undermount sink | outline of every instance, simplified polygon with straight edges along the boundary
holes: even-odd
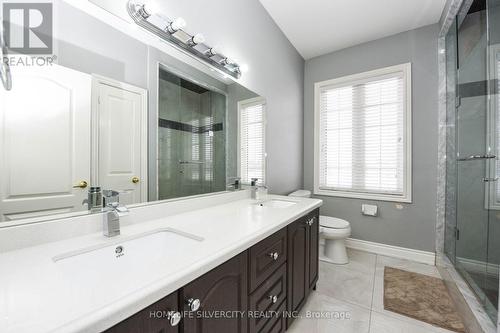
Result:
[[[293,206],[297,204],[297,202],[284,200],[275,199],[271,199],[263,202],[258,203],[258,205],[263,207],[280,208],[287,208]]]
[[[53,262],[66,261],[77,261],[84,263],[87,259],[95,263],[104,259],[113,261],[120,258],[125,258],[132,257],[131,260],[138,255],[142,257],[153,259],[158,256],[170,254],[173,252],[197,243],[203,241],[203,238],[194,235],[169,228],[162,228],[132,236],[113,239],[113,241],[100,244],[77,250],[67,252],[53,258]]]
[[[103,290],[103,292],[115,293],[119,296],[120,288],[130,288],[131,285],[140,288],[138,281],[145,285],[167,274],[173,274],[187,263],[201,255],[198,251],[194,251],[204,239],[195,235],[168,228],[163,228],[127,237],[118,236],[100,244],[81,249],[66,252],[52,258],[63,279],[71,279],[73,285],[93,285],[97,287],[113,285],[113,290]]]

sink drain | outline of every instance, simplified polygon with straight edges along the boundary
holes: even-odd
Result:
[[[125,254],[123,253],[124,249],[123,246],[117,246],[115,249],[115,253],[117,258],[122,256]]]

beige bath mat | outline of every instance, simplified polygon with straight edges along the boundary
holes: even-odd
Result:
[[[444,283],[441,279],[389,267],[385,267],[384,276],[384,309],[394,312],[449,330],[462,333],[466,332],[464,325],[456,310]]]

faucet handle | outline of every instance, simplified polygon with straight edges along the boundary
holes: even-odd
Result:
[[[252,186],[256,186],[259,179],[257,178],[251,178],[251,182],[250,185]]]
[[[129,211],[127,207],[118,205],[115,209],[119,217],[121,217],[129,215]]]

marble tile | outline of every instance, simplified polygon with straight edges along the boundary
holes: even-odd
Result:
[[[416,320],[410,321],[405,321],[376,312],[372,311],[371,315],[370,326],[370,333],[427,333],[431,332],[442,333],[452,333],[452,331],[447,330],[417,321]]]
[[[382,256],[378,256],[374,282],[373,298],[372,305],[372,310],[393,318],[404,321],[415,322],[416,320],[384,309],[384,267],[387,266],[434,277],[441,278],[440,274],[435,266],[428,265],[407,260],[400,259]],[[425,324],[431,326],[431,325]]]
[[[368,271],[361,269],[355,269],[340,265],[336,265],[324,262],[320,262],[320,266],[319,279],[317,285],[317,291],[324,295],[355,304],[370,309],[372,304],[372,298],[374,278],[374,271]]]
[[[291,327],[287,332],[294,333],[329,333],[333,332],[338,333],[369,333],[370,310],[323,295],[317,292],[313,292],[309,297],[309,299],[300,314],[301,318],[295,320]],[[319,313],[323,315],[323,318],[318,318]]]
[[[368,252],[350,249],[348,247],[347,251],[349,260],[349,263],[344,265],[339,265],[337,266],[357,271],[374,273],[377,259],[377,255]]]
[[[438,269],[434,266],[403,259],[401,259],[384,256],[378,255],[377,260],[376,269],[382,268],[386,266],[390,266],[391,267],[409,271],[439,278],[441,278]]]

